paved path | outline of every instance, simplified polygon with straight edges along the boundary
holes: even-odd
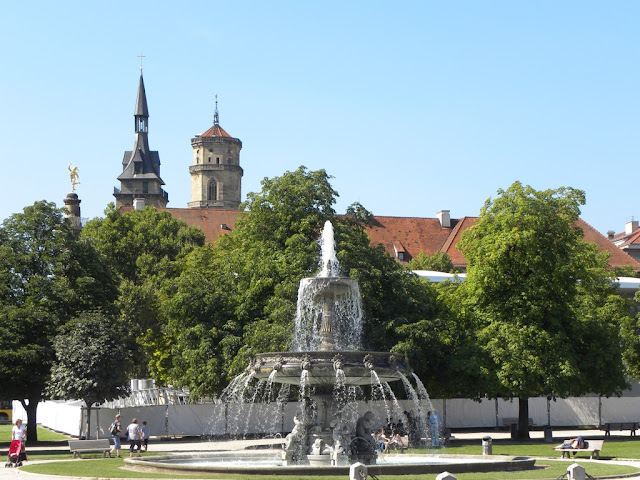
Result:
[[[269,438],[271,439],[214,441],[205,441],[185,439],[178,439],[166,440],[152,439],[149,446],[149,451],[156,452],[163,452],[175,454],[185,454],[197,452],[218,451],[228,451],[243,450],[251,446],[263,446],[277,444],[283,440]],[[34,480],[38,479],[55,480],[87,480],[88,477],[45,476],[26,472],[13,468],[0,468],[0,480]],[[488,432],[456,432],[454,436],[455,440],[478,441],[478,454],[481,454],[481,441],[483,437],[489,436],[497,440],[510,438],[510,432],[486,431]],[[586,437],[602,437],[603,432],[599,430],[564,430],[562,431],[554,431],[554,443],[559,443],[565,438],[572,438],[580,434]],[[47,450],[68,450],[68,446],[60,445],[61,446],[28,447],[28,451]],[[601,462],[635,466],[640,469],[640,461],[617,461],[605,460]],[[629,438],[629,432],[612,432],[612,438]],[[543,432],[533,431],[530,435],[532,439],[544,439]],[[640,475],[633,477],[624,477],[630,480],[640,480]],[[579,459],[582,461],[591,462],[587,459]],[[554,460],[560,460],[559,458],[549,457]],[[571,460],[566,459],[568,466]],[[127,454],[126,449],[122,451]]]

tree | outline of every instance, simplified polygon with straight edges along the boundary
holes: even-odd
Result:
[[[302,166],[295,171],[262,182],[262,192],[249,194],[246,209],[233,232],[220,238],[213,250],[194,250],[187,259],[182,275],[166,293],[161,307],[162,321],[158,330],[151,333],[144,339],[152,360],[154,377],[162,376],[163,382],[184,386],[200,395],[212,395],[220,392],[228,380],[246,368],[251,355],[262,352],[287,350],[291,340],[299,283],[302,278],[315,275],[319,270],[320,251],[318,240],[326,219],[334,222],[338,256],[343,272],[359,280],[365,317],[364,347],[392,349],[403,337],[396,332],[396,327],[433,317],[435,294],[431,287],[410,274],[379,246],[371,247],[365,228],[372,216],[360,205],[351,206],[345,216],[336,216],[333,207],[337,194],[329,183],[330,178],[324,170],[311,171]],[[428,349],[434,362],[438,357],[434,350]],[[432,362],[423,366],[426,372]]]
[[[90,220],[83,229],[81,236],[93,245],[107,260],[111,269],[118,275],[119,293],[116,305],[119,312],[118,321],[122,328],[132,371],[131,376],[146,377],[149,371],[148,364],[152,359],[148,357],[144,362],[139,360],[144,351],[140,343],[149,330],[156,330],[165,288],[171,288],[173,280],[181,275],[186,256],[194,249],[204,245],[204,233],[200,230],[174,218],[165,210],[157,210],[152,207],[121,213],[111,203],[105,212],[105,218]]]
[[[459,246],[468,261],[468,274],[463,286],[463,304],[458,308],[461,315],[474,326],[479,346],[479,360],[486,395],[519,399],[518,436],[528,438],[528,398],[537,394],[563,397],[591,392],[608,395],[619,394],[627,385],[623,360],[623,344],[618,333],[621,325],[629,322],[629,309],[616,293],[612,273],[607,270],[607,254],[598,254],[596,245],[586,243],[576,222],[585,199],[583,192],[572,188],[538,191],[516,182],[506,191],[500,190],[498,199],[486,201],[476,225],[464,233]]]
[[[20,399],[28,415],[28,437],[37,441],[36,418],[37,404],[42,400],[54,358],[52,341],[57,329],[78,313],[87,309],[101,309],[105,311],[112,309],[117,291],[113,276],[100,255],[90,245],[74,236],[70,225],[54,204],[40,201],[5,220],[0,228],[0,381],[3,386],[2,396],[7,399]]]
[[[447,272],[454,273],[456,270],[450,257],[446,252],[436,251],[433,255],[429,255],[421,251],[417,256],[409,261],[407,267],[412,270],[429,270],[441,272]]]
[[[85,438],[90,438],[90,411],[93,404],[112,400],[129,394],[127,368],[123,361],[126,357],[126,349],[113,325],[113,319],[98,312],[85,312],[65,325],[53,341],[56,359],[51,372],[51,376],[47,389],[48,394],[55,399],[83,399],[87,413]]]

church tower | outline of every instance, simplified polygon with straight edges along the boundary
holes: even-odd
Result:
[[[165,207],[168,202],[168,194],[162,188],[164,183],[160,176],[160,159],[157,151],[150,151],[148,140],[148,120],[149,116],[142,72],[141,72],[138,92],[134,115],[135,140],[133,150],[125,152],[122,163],[123,173],[117,178],[121,184],[120,188],[114,188],[114,194],[117,208],[127,205],[131,205],[135,208],[140,208],[149,205],[157,207]]]
[[[191,179],[191,200],[188,204],[188,208],[234,209],[238,209],[241,199],[241,179],[243,175],[243,170],[240,166],[239,158],[242,142],[237,138],[231,137],[219,124],[219,117],[216,98],[214,118],[214,125],[204,133],[195,136],[191,141],[193,152],[192,164],[189,168]]]

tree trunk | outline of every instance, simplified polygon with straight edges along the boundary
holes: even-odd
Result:
[[[91,440],[90,420],[91,416],[91,405],[89,402],[85,401],[86,407],[86,418],[85,435],[85,439],[89,440],[90,438]]]
[[[520,440],[525,440],[530,438],[529,433],[529,418],[528,416],[529,412],[528,397],[523,398],[519,398],[519,410],[518,427],[517,438]]]
[[[26,402],[24,399],[20,401],[27,414],[27,439],[31,442],[37,442],[37,406],[41,398],[37,397],[38,398],[29,398]]]

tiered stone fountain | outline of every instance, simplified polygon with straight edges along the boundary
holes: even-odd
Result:
[[[375,389],[381,389],[388,382],[405,380],[412,372],[404,355],[388,353],[360,351],[362,328],[362,310],[357,280],[340,275],[339,264],[335,254],[332,223],[326,222],[321,239],[322,251],[321,270],[317,277],[305,278],[300,282],[292,352],[262,353],[254,358],[249,368],[256,378],[276,383],[300,386],[301,408],[296,416],[294,429],[287,439],[283,453],[284,464],[322,463],[336,465],[346,465],[358,461],[375,465],[377,454],[374,441],[371,436],[373,415],[365,415],[356,419],[348,406],[348,386],[370,385]],[[418,397],[414,390],[413,397]]]

